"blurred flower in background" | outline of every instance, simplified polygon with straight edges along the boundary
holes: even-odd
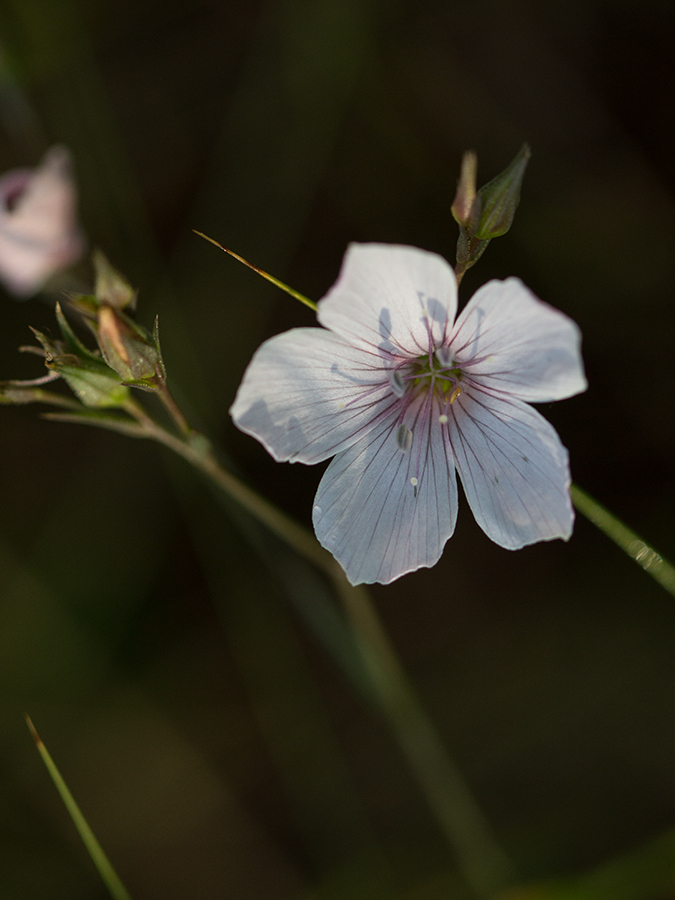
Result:
[[[64,147],[57,145],[48,151],[39,167],[35,169],[18,169],[10,171],[0,178],[0,280],[8,292],[18,298],[27,298],[37,293],[55,273],[73,264],[81,257],[85,243],[76,219],[76,190],[72,172],[70,152]]]

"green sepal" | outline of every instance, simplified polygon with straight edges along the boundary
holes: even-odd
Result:
[[[124,406],[129,398],[129,391],[115,372],[107,366],[103,369],[96,370],[87,365],[56,364],[54,367],[65,381],[76,396],[84,406],[95,408]]]
[[[123,385],[120,376],[101,359],[85,349],[84,358],[74,353],[65,352],[67,348],[65,343],[55,341],[35,329],[31,329],[41,344],[45,352],[45,365],[49,370],[57,372],[66,382],[81,403],[88,407],[112,407],[125,405],[129,397],[128,389]]]
[[[456,256],[458,267],[462,272],[474,265],[480,258],[485,251],[490,241],[488,240],[481,240],[471,236],[463,226],[460,226],[460,233],[457,244]]]
[[[72,329],[59,303],[57,301],[55,309],[56,316],[66,347],[75,355],[81,359],[84,358],[94,362],[98,362],[100,366],[102,361],[99,355],[95,353],[83,344],[76,335]]]
[[[153,379],[140,379],[124,381],[123,384],[128,387],[136,388],[150,392],[156,392],[161,387],[157,378]]]
[[[157,355],[157,376],[162,381],[166,381],[166,368],[164,362],[159,339],[158,324],[158,315],[156,315],[153,328],[152,338]]]
[[[97,249],[92,256],[95,270],[95,296],[97,303],[101,306],[109,306],[117,310],[130,309],[135,310],[136,305],[137,293],[120,272],[113,267],[103,253]]]
[[[33,333],[41,345],[46,355],[46,363],[48,367],[52,359],[58,358],[63,355],[63,346],[51,339],[50,337],[31,326],[30,329]],[[76,354],[71,354],[72,358],[76,359]]]
[[[66,295],[72,307],[82,314],[85,318],[90,319],[95,318],[100,305],[97,301],[96,297],[92,294],[83,294],[70,292]]]
[[[481,240],[488,240],[504,235],[511,227],[520,198],[520,190],[527,165],[531,156],[531,152],[528,144],[523,144],[521,150],[506,169],[478,191],[476,201],[479,205],[478,220],[472,235]]]

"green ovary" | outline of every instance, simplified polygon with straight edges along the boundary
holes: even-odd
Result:
[[[462,373],[459,367],[445,367],[431,363],[428,356],[417,358],[412,365],[412,370],[416,376],[412,383],[415,389],[423,389],[432,385],[438,397],[445,403],[453,403],[461,392],[460,383],[462,379]]]

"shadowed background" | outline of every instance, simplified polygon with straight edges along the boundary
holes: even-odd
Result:
[[[414,244],[453,258],[457,233],[450,211],[463,150],[477,150],[481,184],[505,167],[526,139],[534,149],[514,226],[463,279],[461,302],[489,278],[515,275],[582,326],[589,392],[543,409],[570,448],[574,478],[671,559],[675,555],[673,338],[675,334],[675,8],[669,1],[491,0],[478,4],[397,0],[173,0],[0,0],[0,171],[37,163],[49,145],[62,141],[74,154],[84,230],[140,291],[139,318],[149,326],[157,312],[171,387],[192,422],[216,441],[245,479],[306,524],[322,467],[277,465],[255,441],[235,431],[227,412],[246,364],[260,341],[291,326],[313,324],[312,313],[191,233],[203,231],[316,300],[334,283],[347,242],[372,240]],[[0,896],[20,900],[87,900],[106,896],[31,745],[21,714],[29,712],[134,898],[449,898],[466,896],[447,849],[386,727],[358,697],[308,625],[317,586],[283,549],[214,497],[195,474],[155,446],[87,428],[42,421],[34,408],[6,408],[0,444]],[[510,553],[488,542],[462,500],[457,530],[440,563],[372,594],[415,685],[524,883],[590,871],[675,827],[674,603],[583,519],[571,539]],[[52,327],[50,302],[2,303],[0,378],[35,377],[40,361],[15,354],[33,327]],[[664,855],[659,889],[640,884],[624,896],[658,900],[675,894],[675,855]]]

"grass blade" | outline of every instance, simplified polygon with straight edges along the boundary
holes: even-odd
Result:
[[[317,304],[308,298],[245,259],[238,254],[220,244],[220,243],[199,231],[193,229],[194,233],[211,243],[251,269],[261,276],[305,305],[314,311],[317,311]]]
[[[38,734],[30,718],[26,715],[26,722],[44,763],[75,826],[87,850],[103,881],[114,900],[132,900],[130,895],[120,880],[73,797],[44,744]]]

